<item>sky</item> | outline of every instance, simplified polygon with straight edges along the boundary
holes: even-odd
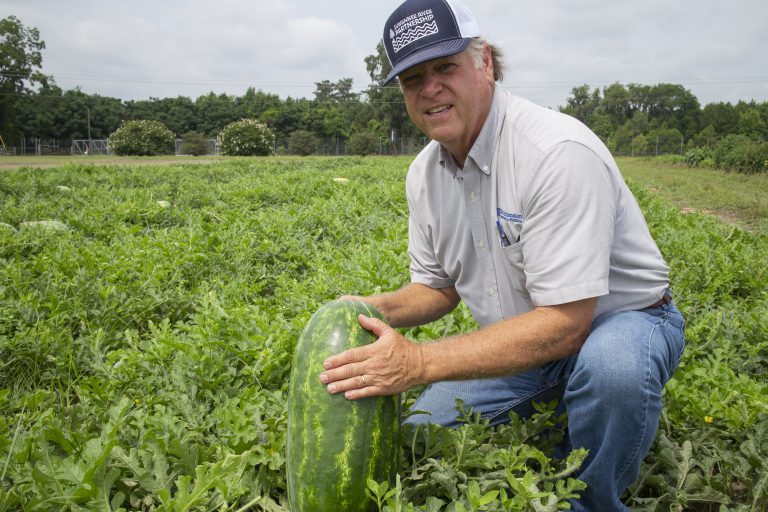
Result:
[[[402,0],[0,0],[0,19],[14,14],[25,26],[37,28],[47,48],[43,51],[43,72],[54,77],[56,84],[66,90],[79,87],[83,92],[127,100],[184,96],[194,99],[209,92],[242,95],[250,87],[283,97],[312,98],[316,82],[352,78],[356,92],[365,90],[370,82],[363,58],[374,53],[386,19]],[[465,4],[473,11],[484,37],[505,51],[507,70],[502,87],[539,104],[555,108],[565,105],[572,88],[585,84],[595,90],[617,82],[651,85],[663,82],[681,84],[693,93],[702,105],[715,102],[768,101],[768,3],[764,0],[464,0]]]

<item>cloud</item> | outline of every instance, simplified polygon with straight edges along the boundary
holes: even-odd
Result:
[[[25,25],[38,28],[47,47],[43,55],[43,71],[52,75],[64,89],[81,85],[84,91],[126,99],[184,95],[194,97],[209,91],[242,94],[249,85],[284,96],[312,96],[315,82],[352,77],[358,91],[369,83],[363,58],[375,51],[385,19],[401,0],[356,3],[345,0],[217,0],[214,4],[203,0],[108,2],[93,0],[3,0],[4,11],[17,15]],[[509,66],[505,87],[536,102],[551,106],[563,105],[572,87],[586,83],[595,88],[615,82],[675,82],[688,86],[704,102],[768,98],[768,81],[764,63],[768,48],[768,5],[762,0],[738,0],[729,3],[701,2],[696,0],[628,2],[609,0],[464,0],[475,14],[485,36],[505,49]]]

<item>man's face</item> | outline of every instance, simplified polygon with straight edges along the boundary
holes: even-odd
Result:
[[[408,69],[398,76],[409,115],[416,125],[431,138],[443,144],[461,166],[470,149],[480,132],[490,109],[494,86],[492,62],[490,50],[486,45],[482,66],[478,70],[469,50],[447,57],[426,62]]]

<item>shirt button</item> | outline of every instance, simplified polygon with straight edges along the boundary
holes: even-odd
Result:
[[[494,288],[489,288],[488,291],[489,296],[494,297],[496,296],[496,289]]]
[[[481,249],[484,249],[486,245],[485,246],[485,242],[481,240],[478,245]]]
[[[470,192],[469,197],[471,201],[475,201],[477,197],[477,196],[476,192],[472,191],[474,192]]]
[[[484,165],[486,166],[483,166],[483,170],[487,172],[489,170],[489,166],[488,165]]]

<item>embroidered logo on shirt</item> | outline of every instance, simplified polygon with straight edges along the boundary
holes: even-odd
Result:
[[[524,219],[523,215],[518,213],[511,213],[506,211],[501,208],[497,208],[497,215],[498,217],[507,221],[519,224],[523,223]]]

